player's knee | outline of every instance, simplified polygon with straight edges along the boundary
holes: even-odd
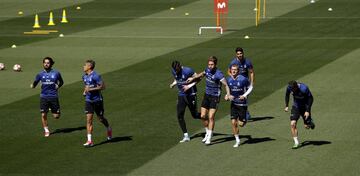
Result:
[[[53,114],[53,116],[55,119],[59,119],[60,118],[60,114]]]
[[[238,122],[234,120],[232,120],[232,126],[236,127],[238,124]]]
[[[239,121],[239,125],[240,127],[244,127],[246,123],[246,122]]]
[[[290,125],[292,129],[293,128],[296,128],[296,121],[291,121]]]

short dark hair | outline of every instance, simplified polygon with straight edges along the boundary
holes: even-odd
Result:
[[[90,60],[86,60],[85,62],[90,64],[92,66],[89,68],[94,69],[95,68],[95,64],[96,64],[94,60],[88,59]]]
[[[208,61],[210,61],[214,62],[215,65],[217,65],[217,62],[218,60],[216,56],[210,56],[208,59]]]
[[[51,57],[46,57],[43,59],[43,63],[46,61],[44,60],[49,60],[51,66],[55,63]]]
[[[292,88],[297,88],[298,86],[298,85],[297,81],[293,80],[292,80],[288,82],[288,85]]]
[[[175,60],[171,63],[173,64],[171,65],[174,71],[176,71],[176,67],[177,68],[181,67],[181,65],[179,61]]]
[[[243,50],[243,48],[239,47],[238,46],[235,50],[236,53],[240,51],[243,53],[244,53]]]

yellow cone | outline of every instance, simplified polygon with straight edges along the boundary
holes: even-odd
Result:
[[[48,26],[55,26],[55,24],[53,20],[53,13],[51,12],[50,11],[49,20]]]
[[[66,13],[65,8],[63,11],[61,23],[68,23],[66,16]]]
[[[39,28],[42,26],[39,25],[39,21],[38,14],[35,15],[35,20],[33,28]]]

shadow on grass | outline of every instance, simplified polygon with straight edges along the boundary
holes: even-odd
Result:
[[[262,117],[252,117],[252,118],[248,120],[248,122],[252,122],[265,120],[269,120],[274,119],[274,117],[268,116],[264,116]]]
[[[275,139],[268,137],[258,138],[254,138],[250,135],[239,135],[240,139],[244,138],[247,140],[242,143],[243,144],[254,144],[264,142],[271,141],[275,140]],[[214,145],[226,142],[233,141],[235,140],[234,136],[229,134],[225,134],[228,136],[222,138],[214,139],[211,144],[212,145]]]
[[[205,133],[203,132],[204,133],[199,133],[195,134],[189,138],[193,139],[200,138],[204,138],[205,137]],[[222,136],[227,135],[229,134],[219,133],[213,133],[213,136]]]
[[[112,143],[117,143],[123,141],[132,141],[132,139],[133,141],[132,136],[122,136],[118,137],[114,137],[110,140],[106,140],[96,144],[95,143],[93,147],[98,146],[105,144]]]
[[[330,144],[332,143],[329,141],[305,141],[301,143],[301,148],[304,147],[311,145],[316,146],[318,146]]]
[[[72,132],[85,130],[87,128],[84,126],[79,126],[81,127],[67,128],[63,128],[57,129],[49,134],[52,134],[50,135],[61,133],[72,133]]]

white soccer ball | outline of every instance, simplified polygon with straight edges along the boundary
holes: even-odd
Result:
[[[13,70],[19,72],[21,71],[21,65],[20,64],[16,64],[13,66]]]
[[[5,68],[5,67],[4,63],[0,63],[0,70],[4,70]]]

